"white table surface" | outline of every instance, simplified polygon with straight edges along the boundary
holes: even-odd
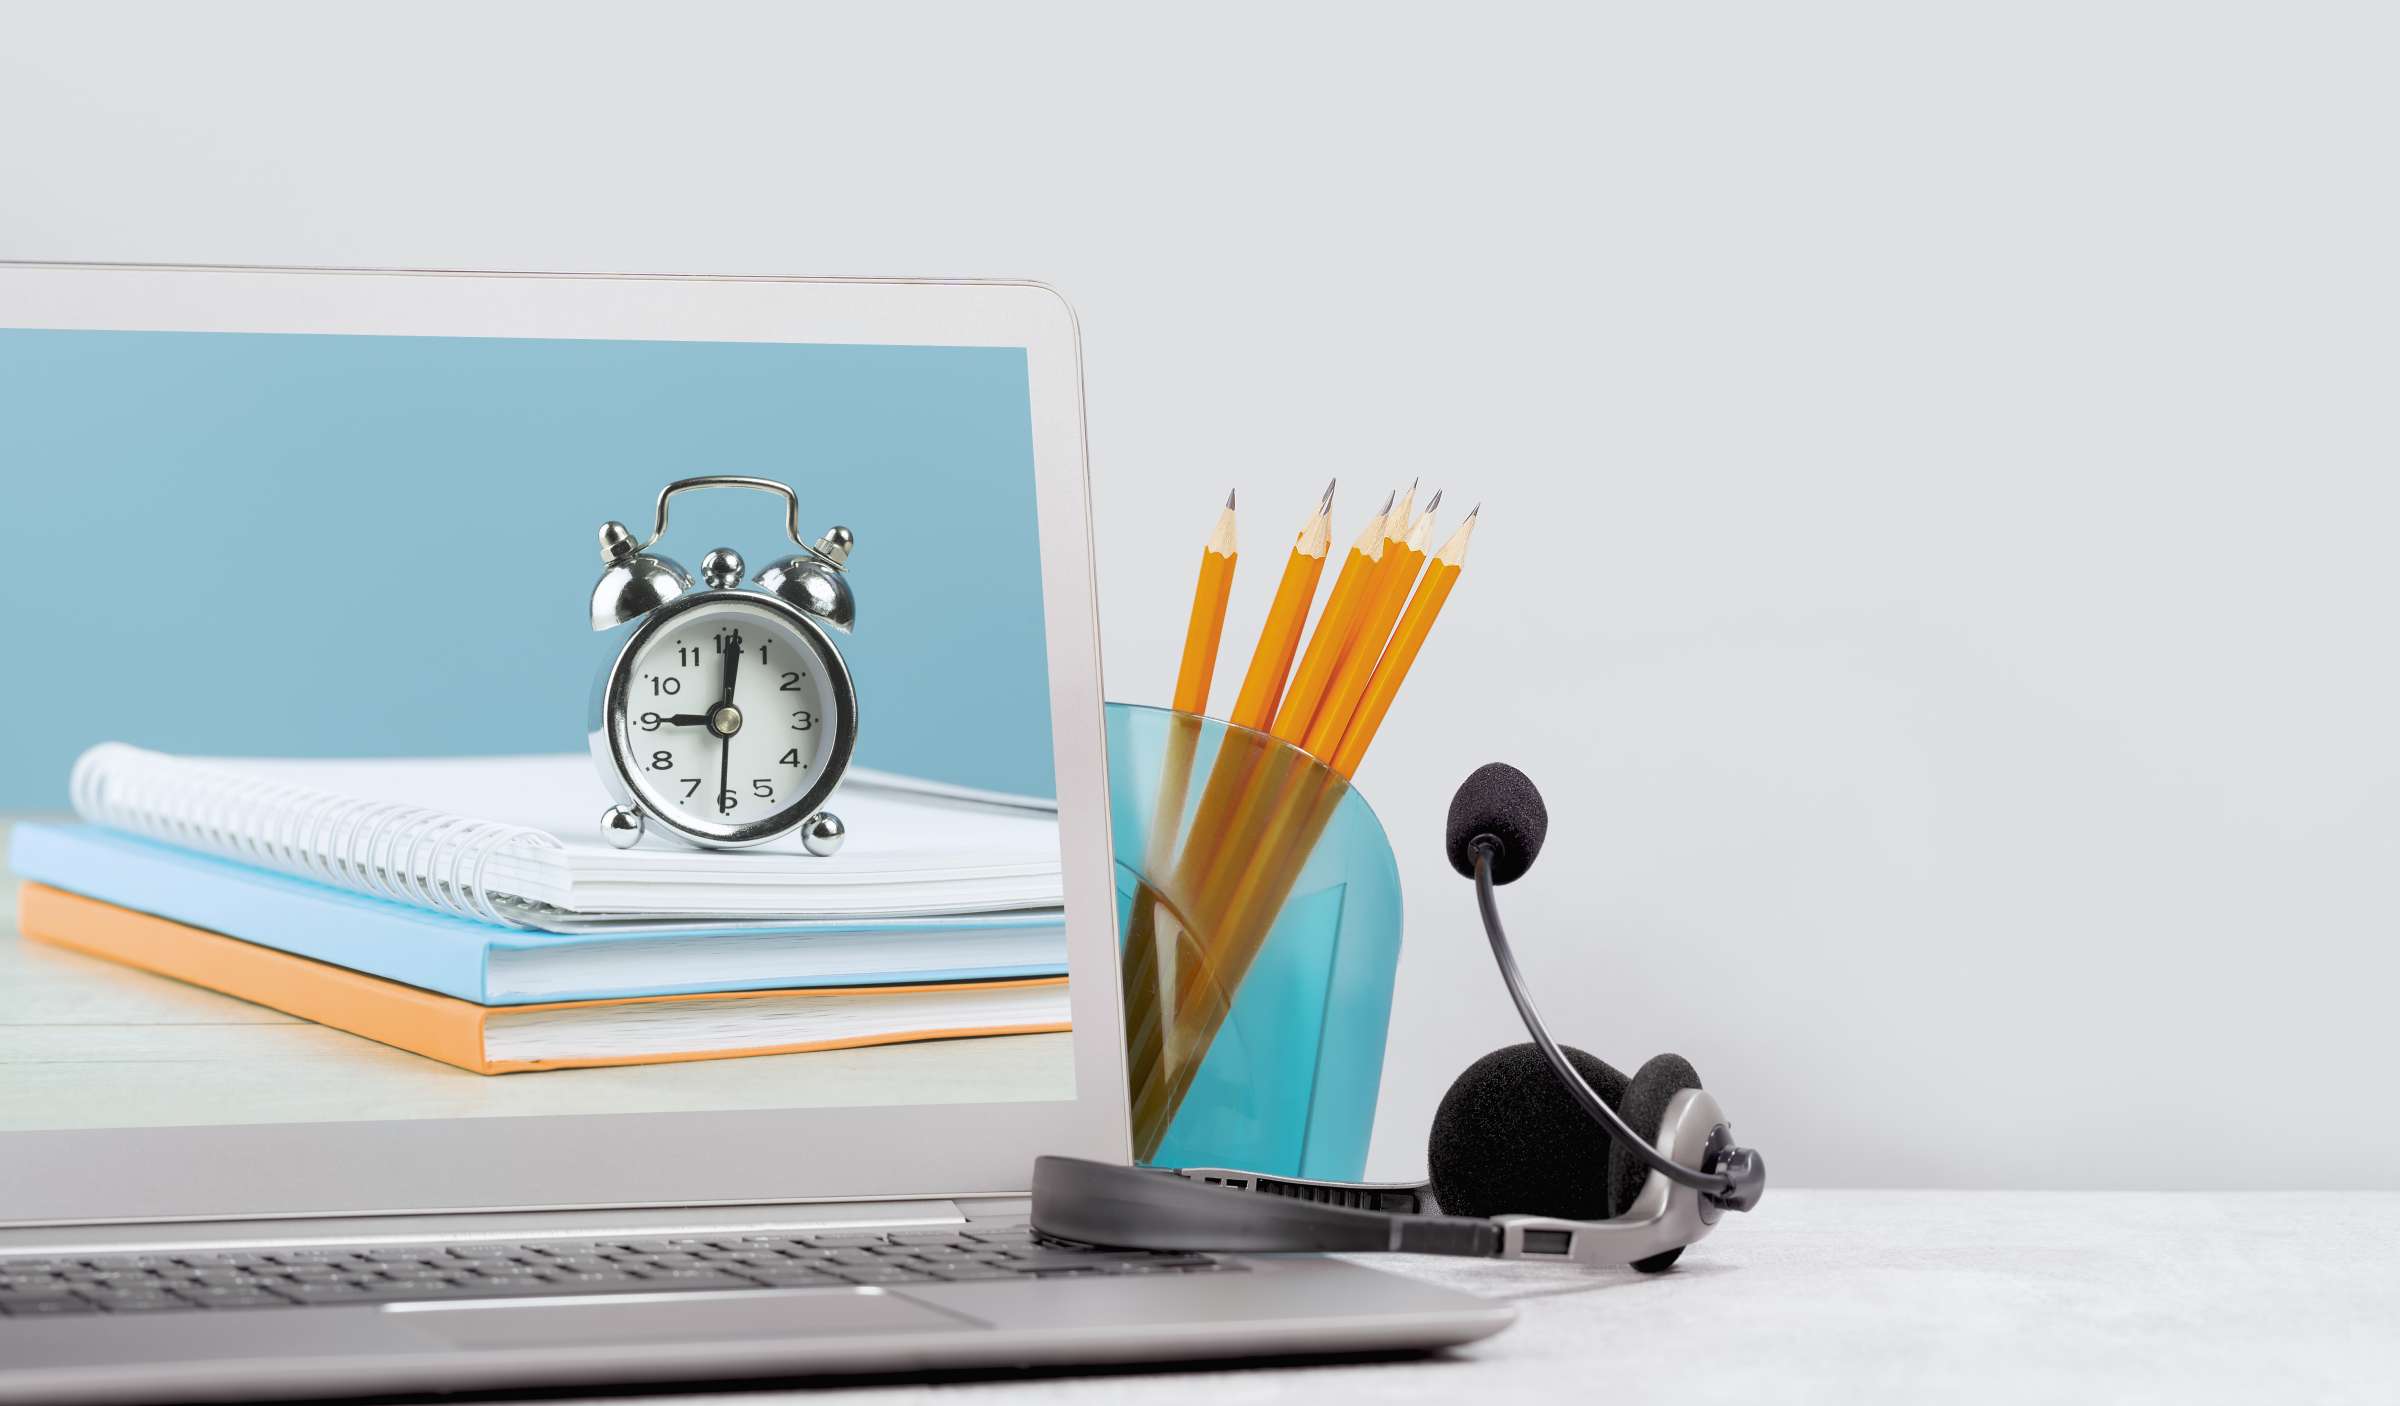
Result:
[[[2162,1193],[1772,1191],[1757,1213],[1732,1220],[1666,1276],[1418,1257],[1378,1257],[1374,1264],[1517,1305],[1519,1323],[1486,1341],[1431,1359],[1044,1376],[844,1388],[830,1393],[745,1390],[670,1398],[749,1406],[791,1401],[960,1406],[1035,1402],[1236,1405],[1292,1401],[1671,1403],[1889,1402],[2400,1402],[2400,1193]]]

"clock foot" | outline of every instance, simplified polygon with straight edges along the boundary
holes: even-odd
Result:
[[[801,828],[803,845],[810,854],[819,857],[830,857],[840,849],[846,834],[845,826],[838,816],[829,811],[822,811],[806,819]]]
[[[601,817],[600,826],[603,836],[611,846],[621,849],[631,848],[641,840],[645,827],[645,818],[637,808],[619,805],[608,808]]]

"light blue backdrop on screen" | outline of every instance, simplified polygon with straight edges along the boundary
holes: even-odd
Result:
[[[793,484],[809,535],[838,522],[855,530],[859,629],[841,642],[861,685],[859,763],[982,787],[1054,794],[1025,357],[1015,349],[39,331],[0,331],[0,461],[11,583],[0,707],[0,808],[63,807],[71,759],[88,744],[114,739],[176,752],[248,755],[422,755],[581,750],[597,647],[587,624],[599,522],[615,517],[646,536],[658,488],[699,473],[753,473]],[[779,499],[723,490],[679,497],[664,550],[692,568],[710,546],[733,545],[756,567],[784,544]]]

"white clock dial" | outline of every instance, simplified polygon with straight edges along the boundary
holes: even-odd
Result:
[[[816,786],[838,725],[823,647],[768,608],[727,601],[680,613],[664,623],[625,665],[623,720],[628,777],[654,812],[672,813],[704,828],[748,827],[787,816]]]

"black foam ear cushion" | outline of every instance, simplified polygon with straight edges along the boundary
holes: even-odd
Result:
[[[1662,1129],[1669,1104],[1680,1091],[1703,1087],[1695,1068],[1681,1056],[1669,1053],[1653,1057],[1635,1072],[1616,1108],[1629,1126],[1653,1145]],[[1622,1215],[1638,1195],[1650,1172],[1630,1152],[1612,1140],[1606,1154],[1607,1216]]]
[[[1504,1047],[1475,1062],[1457,1078],[1437,1109],[1428,1142],[1429,1173],[1435,1198],[1444,1214],[1478,1217],[1515,1213],[1593,1220],[1606,1218],[1608,1136],[1576,1103],[1538,1048],[1527,1043]],[[1612,1107],[1622,1099],[1628,1084],[1621,1073],[1584,1051],[1565,1049],[1571,1064]]]

